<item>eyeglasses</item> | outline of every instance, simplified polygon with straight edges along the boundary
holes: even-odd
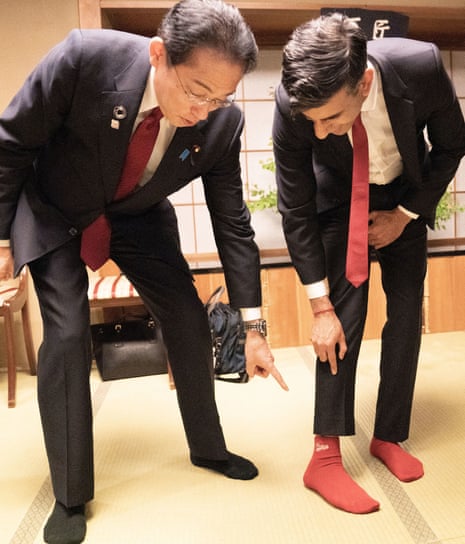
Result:
[[[203,106],[207,105],[213,109],[222,108],[228,108],[234,103],[235,99],[235,94],[228,95],[225,100],[210,98],[203,96],[197,95],[193,93],[186,89],[182,82],[176,69],[176,65],[172,65],[179,83],[187,99],[191,102],[199,106]]]

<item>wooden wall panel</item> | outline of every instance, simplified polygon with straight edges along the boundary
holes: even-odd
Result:
[[[268,323],[270,345],[275,348],[302,344],[302,334],[299,325],[300,320],[303,324],[305,320],[296,312],[299,306],[296,273],[292,267],[269,268],[262,271],[262,284],[264,304],[264,316]],[[309,343],[308,334],[306,343]]]
[[[313,320],[311,309],[304,289],[293,267],[289,265],[261,269],[263,301],[263,316],[268,322],[268,340],[272,348],[307,345],[311,343],[311,331]],[[465,256],[435,257],[429,259],[429,271],[425,285],[424,332],[441,332],[465,329]],[[375,262],[371,264],[371,274],[367,318],[364,339],[373,339],[380,338],[385,319],[386,306],[384,293],[381,284],[381,276],[379,264]],[[196,287],[202,300],[206,302],[213,291],[220,285],[225,286],[224,276],[222,272],[194,273]],[[228,302],[227,292],[222,298],[222,302]],[[107,271],[115,273],[110,263]]]
[[[435,257],[429,259],[426,295],[427,309],[425,317],[427,332],[441,332],[461,330],[465,330],[465,255],[453,257]]]
[[[213,272],[211,273],[194,273],[195,282],[195,286],[198,292],[200,298],[205,304],[210,296],[217,287],[222,286],[226,286],[223,272]],[[228,302],[227,293],[222,296],[221,300],[224,302]]]
[[[102,22],[101,11],[99,3],[97,0],[79,0],[78,5],[79,10],[79,14],[80,28],[86,29],[95,28],[102,28]]]

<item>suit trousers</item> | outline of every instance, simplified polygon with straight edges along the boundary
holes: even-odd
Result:
[[[94,497],[94,482],[92,416],[89,377],[92,362],[89,308],[87,296],[88,281],[86,269],[80,258],[80,241],[78,237],[29,264],[39,302],[43,323],[43,341],[39,350],[38,375],[38,399],[53,488],[56,499],[69,507],[85,503]],[[215,401],[211,339],[206,312],[193,284],[193,278],[179,249],[176,228],[168,222],[164,231],[162,221],[155,221],[158,233],[151,241],[152,252],[138,245],[121,233],[116,221],[111,244],[111,256],[134,284],[149,311],[160,322],[176,386],[176,392],[189,448],[192,454],[213,459],[227,459],[227,451]]]
[[[399,238],[386,247],[372,251],[377,258],[381,269],[382,285],[386,299],[386,320],[381,337],[380,376],[376,409],[374,436],[382,440],[400,442],[408,437],[421,337],[421,328],[423,288],[427,260],[426,243],[426,222],[418,218],[408,224]],[[354,402],[357,364],[366,318],[369,280],[356,289],[345,279],[345,267],[349,211],[348,206],[320,214],[320,224],[325,251],[327,271],[330,288],[330,297],[345,333],[348,350],[343,360],[338,360],[338,372],[336,376],[331,375],[328,364],[317,360],[314,429],[315,434],[339,436],[355,434]],[[398,186],[370,187],[370,209],[375,210],[389,210],[394,208],[398,201]]]

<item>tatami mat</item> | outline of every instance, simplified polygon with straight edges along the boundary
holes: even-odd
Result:
[[[410,440],[404,446],[425,463],[425,478],[409,484],[401,484],[367,451],[373,425],[373,415],[377,384],[379,342],[371,340],[363,343],[357,386],[357,435],[343,440],[344,461],[349,473],[382,505],[379,512],[363,516],[352,515],[336,510],[302,485],[302,477],[312,450],[313,378],[314,360],[311,347],[274,349],[276,360],[290,388],[290,392],[283,392],[274,381],[255,379],[247,384],[217,383],[217,399],[229,449],[253,459],[260,469],[260,477],[250,482],[233,481],[190,464],[174,392],[169,389],[166,375],[103,383],[94,372],[92,376],[95,410],[96,499],[89,505],[90,514],[86,543],[99,544],[407,544],[465,544],[465,464],[463,451],[465,444],[465,332],[424,335]],[[42,526],[53,503],[35,397],[35,379],[25,371],[19,373],[17,408],[6,408],[6,374],[0,373],[0,425],[2,436],[0,451],[0,528],[0,544],[36,544],[42,542]]]

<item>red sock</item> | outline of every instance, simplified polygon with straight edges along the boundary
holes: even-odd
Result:
[[[416,480],[422,477],[424,472],[422,463],[416,458],[404,450],[396,443],[383,441],[373,437],[370,446],[370,453],[382,461],[393,474],[400,480],[404,482],[408,482]]]
[[[320,494],[324,499],[334,506],[348,512],[359,514],[374,512],[379,509],[379,503],[370,497],[346,472],[343,466],[341,457],[338,437],[327,437],[315,436],[315,445],[314,452],[303,478],[304,485]]]

